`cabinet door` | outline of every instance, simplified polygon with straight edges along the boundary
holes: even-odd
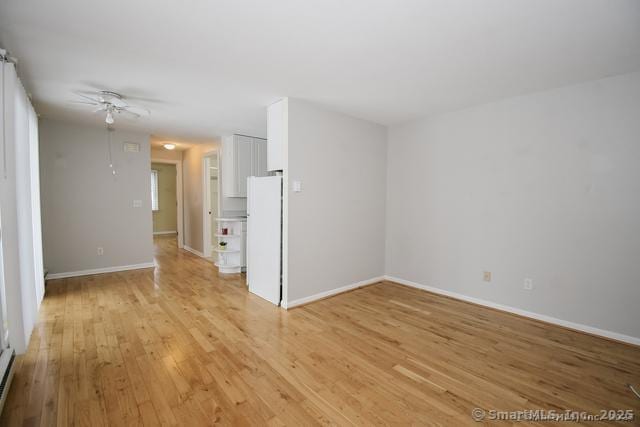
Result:
[[[247,178],[253,175],[253,156],[254,147],[253,138],[239,135],[234,135],[236,150],[235,152],[236,156],[236,186],[237,190],[236,197],[246,197],[247,193]]]
[[[267,141],[263,139],[259,138],[254,138],[254,153],[253,168],[254,176],[262,177],[268,175],[267,170]]]
[[[220,167],[223,197],[237,197],[237,189],[235,171],[236,171],[235,158],[235,144],[233,136],[229,136],[222,139],[222,149]]]
[[[268,144],[267,155],[267,171],[283,170],[284,164],[284,151],[285,127],[285,116],[287,113],[287,100],[285,99],[268,106],[267,135]]]

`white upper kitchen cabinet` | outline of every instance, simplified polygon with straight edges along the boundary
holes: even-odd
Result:
[[[253,138],[254,142],[253,147],[254,150],[252,158],[253,159],[252,166],[252,176],[261,177],[269,175],[267,168],[267,140],[262,139],[258,138]]]
[[[267,170],[272,171],[283,170],[285,163],[285,156],[287,133],[288,100],[285,98],[269,106],[267,113],[268,117],[267,124],[267,139],[268,143],[267,154]]]
[[[235,135],[236,157],[236,171],[235,173],[237,186],[236,197],[247,197],[247,178],[254,175],[254,139],[250,137]]]
[[[222,189],[224,197],[247,197],[247,178],[251,176],[268,176],[266,159],[267,143],[264,139],[241,135],[230,135],[222,138]]]

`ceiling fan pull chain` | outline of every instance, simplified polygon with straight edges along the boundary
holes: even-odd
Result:
[[[116,171],[113,164],[112,147],[111,135],[114,130],[111,126],[107,125],[107,134],[108,154],[109,166],[115,179],[116,175]]]

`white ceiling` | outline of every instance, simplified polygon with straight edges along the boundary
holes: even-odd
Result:
[[[301,97],[341,112],[386,125],[507,97],[640,69],[640,1],[636,0],[288,0],[103,0],[1,0],[0,5],[0,43],[20,59],[20,72],[40,114],[46,117],[99,122],[95,116],[69,104],[73,90],[100,87],[157,101],[142,103],[152,110],[151,117],[133,121],[119,121],[117,125],[141,129],[166,138],[208,139],[231,131],[262,136],[266,133],[265,106],[283,96]]]

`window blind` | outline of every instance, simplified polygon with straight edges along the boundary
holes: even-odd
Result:
[[[156,170],[151,170],[151,200],[152,210],[154,211],[158,211],[159,209],[158,190],[158,171]]]

